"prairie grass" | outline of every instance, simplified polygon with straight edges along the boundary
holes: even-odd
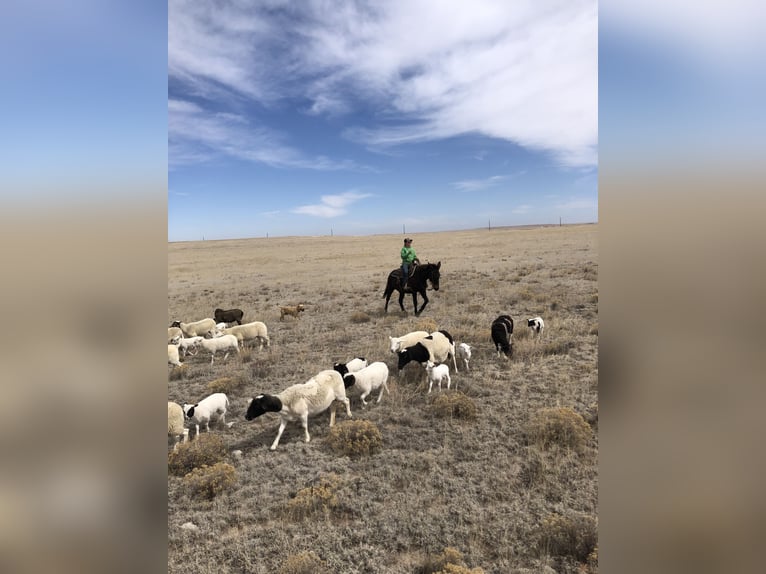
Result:
[[[598,564],[595,536],[598,495],[598,300],[597,225],[517,228],[417,234],[418,254],[423,261],[442,261],[440,291],[428,290],[429,303],[422,315],[414,316],[411,296],[404,297],[405,313],[400,311],[395,296],[385,314],[383,292],[388,272],[397,266],[401,236],[280,238],[174,243],[168,246],[168,320],[192,321],[211,316],[215,308],[243,308],[245,321],[263,321],[268,328],[272,346],[210,361],[202,355],[185,357],[183,367],[168,370],[168,399],[180,404],[198,401],[213,392],[225,392],[229,398],[228,429],[217,426],[168,455],[168,573],[211,572],[375,574],[540,572],[553,565],[557,572],[595,572]],[[248,422],[243,417],[252,396],[280,391],[357,356],[388,364],[390,394],[362,409],[356,389],[349,388],[353,420],[339,408],[337,425],[330,429],[328,411],[309,419],[311,442],[306,444],[300,423],[288,423],[276,452],[269,451],[280,422],[273,412]],[[399,372],[387,338],[417,330],[442,330],[472,347],[471,371],[449,372],[459,391],[428,392],[424,367],[411,363]],[[233,466],[237,479],[208,500],[204,489],[193,495],[183,477],[199,468],[220,463]],[[514,353],[510,359],[497,356],[490,337],[490,324],[501,313],[514,317]],[[542,339],[532,337],[525,320],[540,315],[547,323]],[[305,304],[306,312],[280,321],[280,305]],[[179,527],[190,520],[215,536],[193,536]],[[351,257],[355,265],[341,279],[338,274]]]

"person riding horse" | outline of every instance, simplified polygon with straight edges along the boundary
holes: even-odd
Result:
[[[411,269],[416,265],[420,263],[414,250],[411,246],[412,242],[412,238],[404,238],[404,245],[401,250],[400,254],[402,262],[401,267],[402,272],[401,285],[402,290],[404,290]]]

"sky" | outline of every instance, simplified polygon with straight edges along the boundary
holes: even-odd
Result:
[[[509,225],[591,222],[598,221],[598,6],[595,0],[531,2],[499,0],[447,1],[442,0],[261,2],[169,0],[168,9],[168,240],[173,241],[295,235],[354,235],[438,231]]]

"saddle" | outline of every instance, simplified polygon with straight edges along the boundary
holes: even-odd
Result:
[[[415,269],[418,265],[418,261],[414,261],[409,265],[408,276],[405,280],[403,288],[404,288],[406,292],[409,287],[409,278],[413,276]],[[400,273],[399,274],[401,280],[402,271],[401,273],[401,266],[399,269]]]

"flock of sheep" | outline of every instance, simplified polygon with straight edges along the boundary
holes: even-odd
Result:
[[[357,357],[344,364],[336,363],[332,369],[323,370],[304,383],[292,385],[277,395],[260,394],[249,402],[245,417],[249,421],[268,412],[278,413],[280,418],[279,430],[270,450],[275,450],[288,422],[299,421],[304,429],[305,441],[309,443],[308,418],[323,412],[332,406],[330,414],[330,426],[334,426],[338,403],[344,404],[347,416],[353,419],[346,390],[352,387],[359,390],[361,402],[366,406],[366,399],[372,392],[380,390],[375,403],[380,403],[384,392],[389,393],[388,385],[389,369],[384,361],[369,362],[365,358]],[[232,351],[239,353],[247,342],[257,342],[260,349],[271,344],[266,325],[258,321],[242,324],[244,313],[238,309],[216,309],[213,317],[190,323],[174,321],[168,331],[168,363],[173,367],[181,365],[180,357],[201,351],[211,354],[211,365],[217,352],[224,352],[224,361]],[[443,384],[450,390],[451,382],[449,367],[450,358],[454,369],[458,372],[458,360],[467,372],[472,353],[471,346],[466,343],[455,344],[453,337],[445,330],[431,332],[417,331],[398,337],[389,337],[390,351],[398,355],[398,371],[413,360],[424,367],[431,394],[434,383],[440,392]],[[179,405],[168,401],[168,433],[174,440],[174,448],[189,438],[189,426],[193,426],[198,436],[201,425],[209,432],[209,423],[214,419],[224,426],[229,400],[225,393],[214,393],[194,404]],[[507,315],[500,315],[491,324],[491,337],[498,355],[510,356],[512,351],[513,319]],[[528,326],[538,338],[543,334],[544,322],[540,316],[527,321]],[[305,309],[302,305],[280,308],[280,321],[288,314],[297,318]]]

